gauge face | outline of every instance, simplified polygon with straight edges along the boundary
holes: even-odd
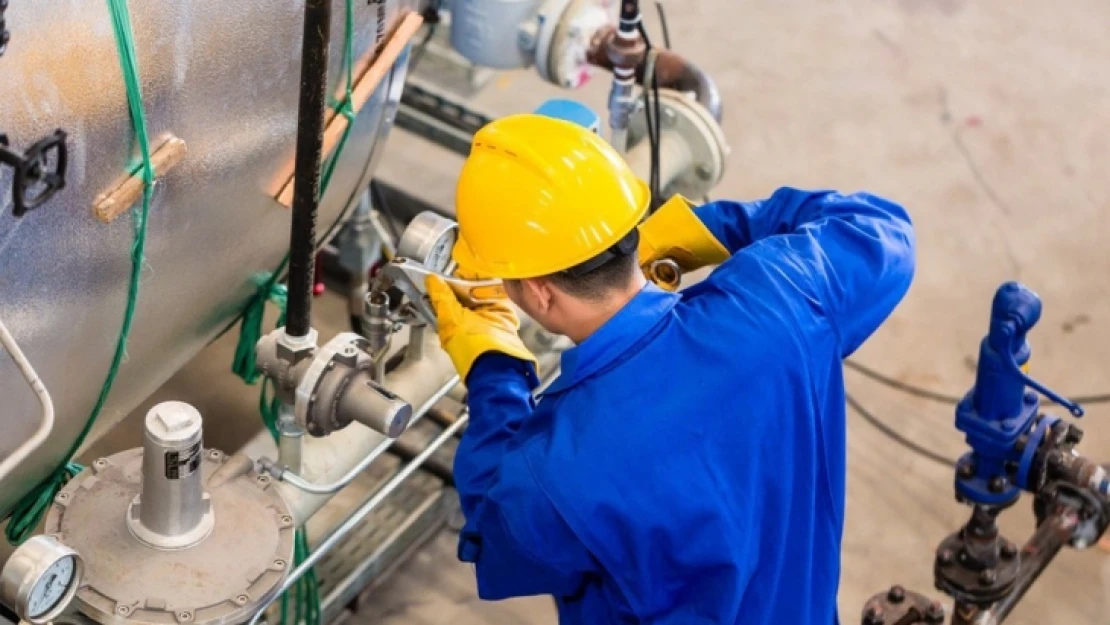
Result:
[[[52,563],[35,584],[28,597],[27,608],[27,618],[32,619],[39,618],[53,610],[65,597],[71,585],[76,582],[76,564],[74,556],[66,556]]]
[[[444,273],[451,262],[451,254],[457,239],[457,226],[455,222],[430,211],[425,211],[415,216],[406,228],[397,244],[397,255],[412,260],[437,273]]]
[[[440,234],[436,240],[430,245],[429,250],[426,256],[422,261],[424,265],[433,271],[439,273],[444,273],[451,260],[451,254],[457,238],[455,229],[450,229]]]

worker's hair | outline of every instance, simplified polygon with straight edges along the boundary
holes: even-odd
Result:
[[[636,253],[617,255],[587,273],[575,276],[567,272],[559,272],[546,277],[560,289],[573,296],[583,299],[596,301],[605,299],[611,292],[625,288],[629,286],[638,270]]]

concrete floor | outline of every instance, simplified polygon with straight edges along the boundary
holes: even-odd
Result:
[[[1042,294],[1046,312],[1034,333],[1033,375],[1065,393],[1084,394],[1110,390],[1110,245],[1110,179],[1104,175],[1110,152],[1110,41],[1105,34],[1110,5],[1098,0],[1075,0],[1064,4],[952,0],[754,0],[686,0],[668,3],[673,45],[716,77],[726,106],[724,129],[733,149],[728,174],[714,196],[741,199],[764,197],[781,185],[871,190],[905,203],[917,222],[919,271],[910,294],[891,319],[857,355],[858,360],[907,382],[961,395],[972,381],[974,361],[994,290],[1004,280],[1019,279]],[[896,582],[931,594],[934,545],[963,521],[967,511],[952,500],[952,471],[908,453],[851,413],[849,499],[840,602],[842,621],[853,624],[866,597]],[[485,605],[474,598],[471,570],[455,561],[450,536],[443,536],[415,559],[381,592],[381,601],[359,620],[387,625],[449,623],[555,623],[550,601],[546,597]],[[1095,549],[1064,553],[1028,595],[1009,622],[1104,624],[1110,616],[1110,556]],[[963,453],[951,407],[906,396],[849,373],[850,390],[870,409],[912,438],[950,457]],[[381,177],[437,203],[449,204],[459,159],[403,133],[394,133]],[[231,353],[225,340],[201,356],[170,384],[176,396],[231,413],[253,414],[256,396],[225,372]],[[556,91],[524,72],[502,75],[474,100],[474,106],[494,114],[528,110]],[[1085,452],[1110,461],[1110,406],[1089,407]],[[1009,537],[1021,540],[1031,527],[1027,503],[1021,503],[1004,520]],[[319,320],[323,337],[344,328],[343,310],[335,306]],[[602,110],[606,81],[596,79],[578,96]],[[248,420],[227,418],[228,428]]]

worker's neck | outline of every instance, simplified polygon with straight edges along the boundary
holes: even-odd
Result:
[[[610,293],[606,298],[597,301],[583,302],[580,312],[572,326],[567,328],[565,335],[576,344],[580,344],[597,331],[615,315],[642,290],[646,283],[645,279],[637,270],[635,279],[624,289]]]

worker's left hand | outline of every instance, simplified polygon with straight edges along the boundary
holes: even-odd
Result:
[[[639,226],[640,241],[638,247],[638,261],[647,278],[666,290],[674,290],[678,286],[677,281],[669,282],[659,280],[651,271],[652,263],[666,259],[672,261],[681,271],[686,272],[706,266],[719,264],[729,258],[729,253],[722,243],[716,239],[696,215],[690,202],[680,195],[675,195]]]
[[[519,321],[508,300],[485,302],[471,309],[464,307],[449,286],[439,276],[429,275],[426,280],[427,293],[437,316],[438,334],[442,345],[464,381],[477,358],[486,352],[500,352],[536,365],[536,358],[524,345],[518,334]]]

